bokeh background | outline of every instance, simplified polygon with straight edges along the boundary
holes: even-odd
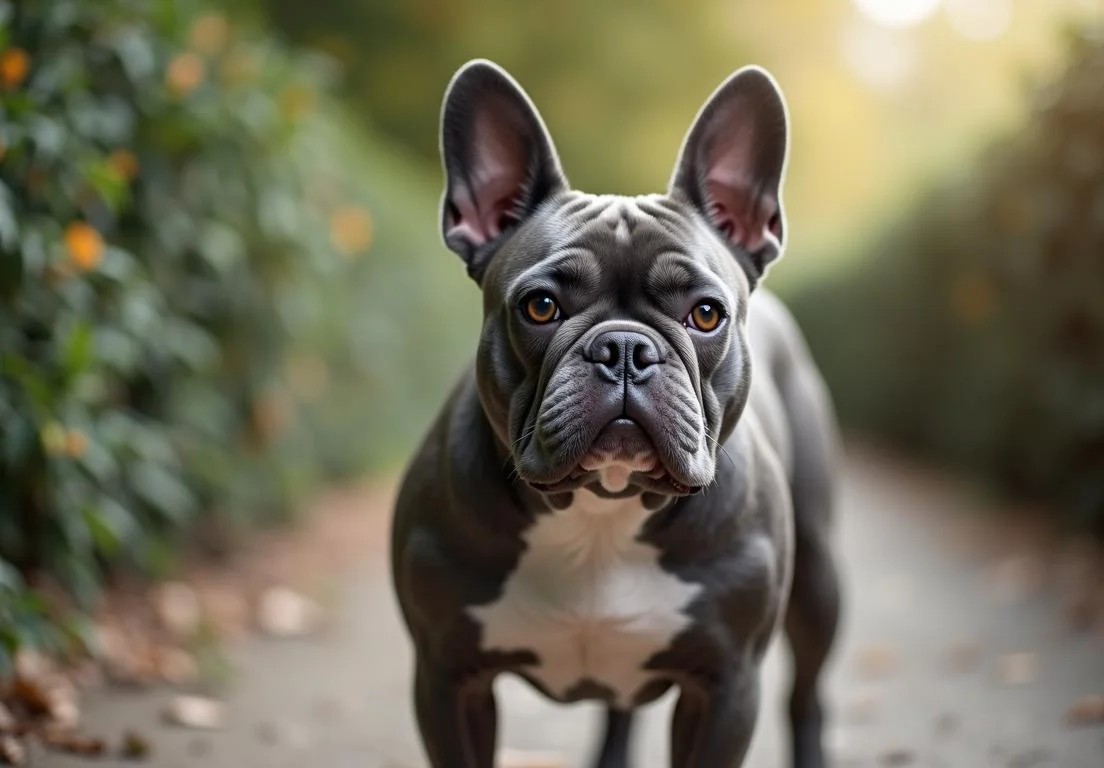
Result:
[[[62,646],[88,630],[81,617],[119,575],[164,578],[190,553],[228,554],[256,528],[291,521],[320,488],[401,466],[476,344],[478,293],[438,238],[437,116],[445,83],[458,66],[474,56],[495,59],[520,80],[543,112],[573,184],[588,191],[635,194],[662,190],[690,119],[714,87],[735,68],[754,61],[773,71],[790,100],[793,140],[786,199],[793,236],[769,284],[792,305],[831,386],[847,432],[950,470],[996,497],[1036,502],[1059,528],[1104,534],[1104,8],[1099,0],[570,0],[528,4],[493,0],[232,0],[0,0],[0,674],[21,645]]]

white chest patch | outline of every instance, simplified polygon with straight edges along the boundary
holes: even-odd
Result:
[[[639,498],[607,501],[583,489],[576,492],[571,508],[542,515],[525,536],[528,546],[496,602],[469,608],[470,615],[483,626],[483,650],[536,652],[540,663],[526,671],[554,695],[564,695],[582,681],[594,682],[613,690],[618,705],[629,706],[635,693],[654,676],[643,665],[690,623],[685,610],[701,590],[701,586],[681,580],[660,568],[657,549],[635,538],[651,512],[639,504]]]

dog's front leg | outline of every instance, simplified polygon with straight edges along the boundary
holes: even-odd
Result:
[[[759,670],[753,665],[740,665],[724,671],[721,675],[707,681],[687,683],[682,686],[672,722],[671,757],[671,768],[737,768],[742,765],[753,735],[759,704]]]
[[[415,707],[420,733],[432,768],[493,768],[496,742],[497,714],[491,676],[463,677],[424,660],[418,662],[415,683]]]

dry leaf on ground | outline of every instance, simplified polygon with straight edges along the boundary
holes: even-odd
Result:
[[[26,764],[26,749],[22,742],[13,736],[8,735],[4,736],[0,736],[0,765],[22,766]]]
[[[1067,721],[1071,726],[1080,727],[1098,725],[1104,725],[1104,695],[1089,695],[1078,700],[1067,710]]]
[[[171,647],[163,647],[156,650],[155,655],[155,663],[160,678],[166,682],[175,685],[184,685],[193,682],[199,678],[200,671],[198,663],[192,655],[180,649]]]
[[[221,728],[225,721],[225,707],[223,703],[212,699],[196,696],[179,696],[174,698],[164,712],[166,722],[188,728],[207,730]]]
[[[200,601],[194,589],[188,585],[181,582],[167,582],[156,589],[153,601],[158,618],[165,629],[177,638],[189,638],[197,632],[202,620],[202,609]]]
[[[139,733],[132,731],[128,731],[124,735],[122,744],[120,750],[120,757],[125,760],[146,760],[152,755],[152,749],[148,740]]]
[[[278,637],[297,637],[309,634],[316,630],[321,622],[322,610],[316,602],[286,587],[275,587],[265,591],[258,604],[258,624],[263,631],[270,635]]]

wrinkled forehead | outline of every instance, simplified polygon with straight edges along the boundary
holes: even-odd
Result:
[[[496,261],[493,279],[500,297],[506,299],[514,292],[542,285],[589,294],[610,291],[661,293],[684,292],[723,286],[741,305],[748,292],[746,277],[726,248],[714,237],[706,224],[688,206],[667,196],[657,195],[640,197],[603,196],[572,193],[542,215],[537,216],[516,235]]]

